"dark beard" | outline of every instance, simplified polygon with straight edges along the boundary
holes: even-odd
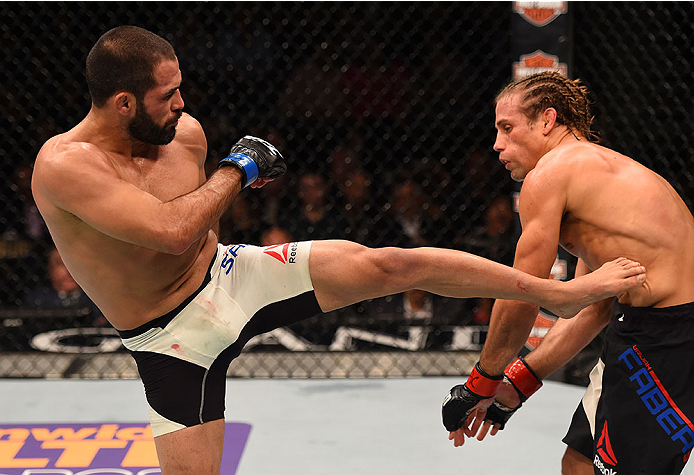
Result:
[[[145,109],[144,104],[140,107],[137,107],[136,114],[128,126],[129,133],[131,137],[141,142],[153,145],[164,145],[168,144],[174,139],[176,131],[175,127],[170,125],[160,126],[155,123]]]

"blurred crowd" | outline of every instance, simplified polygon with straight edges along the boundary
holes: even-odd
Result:
[[[169,38],[177,52],[184,80],[181,88],[187,111],[201,122],[208,138],[208,176],[235,140],[248,133],[268,140],[281,150],[290,166],[287,175],[257,190],[247,189],[234,201],[220,221],[219,242],[271,245],[290,241],[345,238],[368,246],[435,246],[465,250],[510,264],[516,229],[511,200],[513,186],[491,151],[492,102],[479,100],[479,91],[468,86],[470,55],[465,48],[477,41],[472,35],[453,36],[426,26],[452,22],[447,7],[431,6],[408,36],[396,41],[391,32],[369,30],[357,10],[338,4],[296,12],[313,39],[306,41],[293,28],[279,28],[266,18],[273,13],[229,5],[216,13],[198,5],[176,5],[175,9],[186,10],[176,31],[159,31],[157,25],[140,24]],[[89,109],[89,98],[81,72],[83,57],[96,39],[71,28],[75,13],[66,5],[45,18],[45,34],[52,39],[78,34],[71,46],[72,67],[60,69],[65,76],[60,82],[37,83],[30,102],[45,105],[27,113],[26,85],[10,76],[0,100],[8,114],[0,120],[10,130],[27,130],[5,148],[25,150],[19,162],[0,161],[0,176],[11,178],[9,188],[0,193],[7,204],[0,213],[0,308],[88,306],[90,301],[66,271],[34,203],[30,188],[33,158],[44,140],[75,125]],[[413,293],[373,305],[394,308],[404,316],[438,313],[442,305],[432,296]],[[451,318],[466,322],[486,322],[489,302],[473,301]],[[478,62],[474,72],[492,79],[484,86],[494,92],[506,79],[493,74],[504,58]],[[485,132],[474,132],[465,117],[474,111]],[[47,70],[57,67],[52,54],[36,55]],[[326,12],[349,37],[325,28]],[[21,62],[23,52],[9,44],[8,55]],[[94,325],[105,324],[102,315],[93,307]],[[369,13],[378,16],[378,7],[369,7]]]
[[[515,216],[510,195],[478,190],[480,215],[467,230],[457,228],[458,211],[442,198],[441,190],[454,190],[453,178],[441,167],[412,166],[396,168],[391,176],[377,175],[361,160],[362,150],[353,143],[339,146],[325,156],[325,166],[290,173],[260,189],[249,189],[240,194],[220,220],[219,239],[223,244],[241,243],[267,246],[292,241],[326,239],[347,239],[370,247],[393,246],[407,247],[434,246],[465,250],[507,264],[512,263],[516,229]],[[3,307],[88,307],[93,311],[93,325],[106,325],[104,318],[69,274],[56,250],[31,194],[31,166],[23,163],[14,170],[10,198],[0,217],[4,228],[0,238],[0,263],[4,271],[0,280]],[[487,323],[491,302],[479,301],[466,313],[468,322]],[[282,150],[287,146],[284,137],[276,129],[256,129],[249,132],[272,142]],[[433,309],[430,295],[419,297],[402,301],[402,312],[416,312],[419,307]],[[477,161],[475,165],[484,168],[495,165],[492,158],[477,151],[470,160]]]
[[[245,190],[220,219],[220,242],[265,245],[312,239],[347,239],[369,246],[438,246],[468,251],[511,266],[518,229],[512,196],[517,189],[491,148],[494,141],[494,95],[508,79],[511,58],[506,43],[489,39],[509,13],[507,4],[435,3],[393,11],[389,4],[365,4],[362,9],[349,4],[200,4],[170,4],[177,28],[162,32],[161,6],[134,4],[97,8],[90,15],[101,25],[85,28],[80,5],[48,4],[22,7],[38,9],[42,28],[32,30],[33,42],[7,42],[6,56],[13,66],[2,73],[0,128],[10,131],[0,149],[0,197],[6,205],[0,211],[0,307],[88,305],[77,284],[54,278],[61,262],[30,193],[33,158],[46,139],[75,125],[89,110],[89,98],[83,78],[83,60],[105,25],[134,22],[169,38],[177,52],[183,77],[181,88],[187,111],[201,122],[208,138],[208,175],[236,140],[249,133],[268,140],[281,150],[290,166],[287,175],[259,189]],[[476,299],[445,307],[433,296],[414,293],[376,302],[372,309],[396,308],[401,316],[441,314],[440,308],[456,309],[449,318],[461,324],[488,322],[492,301]],[[103,324],[103,317],[94,309],[94,325]],[[692,204],[694,193],[691,188],[682,193]],[[683,171],[691,183],[694,166]],[[685,155],[693,157],[694,138]],[[388,22],[402,21],[395,30]]]

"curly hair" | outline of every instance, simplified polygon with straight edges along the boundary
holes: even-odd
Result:
[[[587,95],[588,91],[586,87],[582,85],[579,79],[572,80],[554,71],[538,73],[510,83],[501,90],[495,100],[495,105],[505,96],[518,92],[523,92],[521,110],[528,119],[534,119],[550,106],[557,111],[557,123],[567,126],[575,134],[582,135],[590,141],[598,141],[597,135],[590,130],[594,117],[590,115],[589,106]]]

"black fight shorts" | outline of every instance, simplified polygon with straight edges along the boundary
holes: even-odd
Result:
[[[694,302],[666,308],[634,308],[622,305],[608,326],[601,358],[591,373],[589,386],[574,416],[563,442],[592,460],[595,475],[672,475],[681,473],[694,447],[694,322]]]
[[[135,329],[119,332],[123,343],[135,359],[145,390],[154,437],[181,429],[223,418],[227,368],[232,360],[239,355],[243,347],[252,337],[321,313],[313,290],[308,267],[311,242],[299,242],[264,248],[240,244],[229,246],[218,245],[217,254],[201,287],[176,309]]]

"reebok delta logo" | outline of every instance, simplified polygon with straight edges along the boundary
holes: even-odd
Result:
[[[278,260],[284,264],[288,263],[287,262],[287,258],[289,245],[288,243],[285,244],[275,245],[267,247],[263,252],[268,255]]]
[[[612,466],[617,466],[617,460],[612,447],[611,444],[608,431],[608,424],[605,420],[600,438],[599,438],[597,446],[597,453],[594,459],[594,465],[605,475],[616,475],[617,471],[605,467],[605,463]]]
[[[288,263],[293,264],[296,262],[296,258],[298,246],[298,243],[287,243],[283,244],[269,246],[262,252],[276,259],[284,264]]]

